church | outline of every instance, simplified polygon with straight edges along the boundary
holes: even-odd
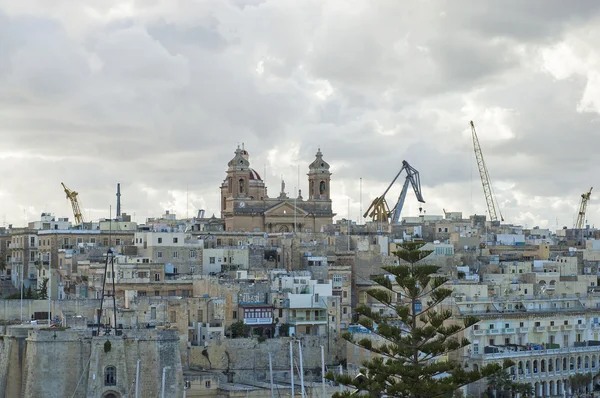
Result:
[[[234,157],[228,164],[227,175],[221,186],[221,214],[224,221],[226,231],[253,232],[320,232],[325,225],[333,224],[332,203],[330,193],[330,183],[331,175],[329,164],[323,160],[323,156],[319,148],[316,154],[315,159],[308,167],[308,184],[309,188],[308,199],[304,199],[299,189],[297,198],[290,198],[285,191],[285,184],[282,180],[280,195],[276,198],[268,198],[266,185],[258,173],[250,167],[249,154],[245,149],[238,146]]]

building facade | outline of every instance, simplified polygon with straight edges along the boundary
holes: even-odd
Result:
[[[331,175],[329,164],[323,160],[323,155],[319,149],[314,160],[309,166],[308,178],[309,188],[308,199],[304,199],[299,190],[298,197],[292,199],[285,191],[285,182],[281,182],[281,192],[277,198],[268,198],[266,185],[257,172],[250,167],[249,156],[246,150],[238,147],[235,152],[235,156],[228,164],[227,175],[221,186],[221,211],[226,231],[263,232],[319,232],[323,226],[332,224],[333,217],[330,184]]]

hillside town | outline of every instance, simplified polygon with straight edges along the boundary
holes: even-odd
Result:
[[[529,384],[537,397],[561,397],[573,393],[569,379],[576,374],[593,375],[580,390],[591,394],[599,389],[600,345],[600,231],[583,223],[553,231],[539,227],[527,228],[489,219],[489,215],[465,215],[460,211],[404,216],[400,214],[404,198],[393,208],[391,218],[366,217],[363,223],[345,219],[335,220],[332,208],[330,167],[320,149],[306,164],[309,192],[290,197],[282,180],[280,193],[269,196],[263,179],[251,165],[248,150],[237,147],[220,188],[221,214],[207,215],[203,209],[187,219],[168,210],[139,224],[120,210],[121,190],[117,191],[117,212],[114,218],[88,222],[78,212],[77,197],[65,185],[65,191],[73,204],[75,220],[45,212],[25,226],[10,225],[0,229],[0,307],[1,329],[0,388],[5,396],[43,396],[44,389],[52,388],[59,396],[146,397],[159,391],[171,397],[262,397],[275,396],[329,396],[345,387],[324,378],[326,372],[355,376],[372,353],[347,342],[342,333],[368,337],[373,333],[358,323],[355,309],[363,304],[382,315],[389,309],[366,293],[373,286],[372,277],[386,273],[383,267],[400,264],[395,253],[403,242],[422,242],[421,250],[431,253],[422,261],[439,266],[453,294],[442,303],[456,321],[475,314],[481,321],[463,332],[470,343],[450,356],[469,370],[510,359],[515,363],[507,370],[511,380]],[[484,379],[462,387],[462,397],[480,397],[491,389]],[[412,183],[421,202],[418,173],[405,162],[406,184]],[[582,195],[583,221],[589,195]],[[57,352],[65,354],[60,363],[55,363]],[[382,205],[375,200],[368,212]]]

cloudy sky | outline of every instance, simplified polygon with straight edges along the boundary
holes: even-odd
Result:
[[[0,223],[21,224],[38,218],[42,210],[73,218],[59,182],[79,191],[86,218],[108,217],[110,204],[114,208],[116,183],[121,182],[123,209],[140,221],[169,209],[183,216],[200,208],[219,215],[219,187],[237,144],[244,142],[253,167],[266,178],[271,196],[278,194],[281,174],[292,194],[300,165],[300,189],[306,189],[306,170],[319,146],[332,167],[334,211],[341,217],[360,218],[360,181],[362,177],[362,208],[383,192],[405,159],[421,172],[426,214],[442,214],[442,209],[482,214],[486,208],[472,147],[468,121],[474,119],[486,161],[506,221],[529,226],[572,226],[581,193],[598,184],[596,159],[600,141],[600,4],[596,1],[486,1],[252,0],[172,1],[0,0],[0,158],[3,172],[0,181]],[[589,224],[600,224],[600,201],[593,194],[588,213]],[[418,215],[418,202],[409,195],[403,215]],[[388,196],[392,203],[399,187]]]

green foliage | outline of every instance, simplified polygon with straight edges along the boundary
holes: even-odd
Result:
[[[104,352],[107,353],[111,351],[111,344],[109,340],[105,341],[104,345],[103,349],[104,347]]]
[[[279,336],[282,337],[289,337],[290,324],[288,323],[284,323],[279,325]]]
[[[39,286],[37,290],[37,299],[47,299],[48,297],[48,287],[49,279],[47,278],[43,278],[43,279]]]
[[[491,397],[500,398],[510,398],[519,393],[521,397],[534,397],[534,392],[532,386],[528,383],[513,382],[509,374],[504,370],[495,373],[487,378],[488,386],[488,390],[487,395]]]
[[[1,249],[3,250],[0,250],[0,270],[3,271],[6,269],[7,263],[7,253],[5,249]]]
[[[451,397],[458,388],[498,372],[502,367],[497,364],[488,365],[476,370],[467,370],[460,364],[448,359],[447,355],[470,344],[467,339],[457,337],[461,332],[479,321],[476,317],[468,317],[459,322],[454,322],[451,311],[441,308],[440,304],[451,295],[452,290],[444,287],[447,278],[437,273],[440,267],[421,263],[432,251],[420,250],[424,244],[420,242],[409,242],[401,245],[401,249],[394,254],[401,260],[398,266],[383,267],[387,274],[371,278],[379,287],[368,290],[367,294],[384,305],[392,315],[382,315],[378,312],[373,312],[367,305],[360,306],[355,310],[359,315],[359,323],[371,331],[378,341],[368,338],[355,341],[352,334],[344,333],[343,338],[376,354],[372,359],[363,363],[360,376],[353,378],[349,376],[329,374],[327,378],[354,388],[354,392],[335,393],[334,397],[345,397],[355,394],[377,397],[381,396],[410,398]]]
[[[248,337],[250,329],[250,327],[249,326],[244,324],[243,321],[238,321],[234,323],[233,323],[230,328],[231,338],[237,338]]]
[[[591,373],[587,373],[583,374],[582,373],[578,373],[573,375],[569,376],[568,381],[569,385],[571,388],[572,393],[574,397],[585,397],[585,387],[589,385],[592,381],[593,377]]]

